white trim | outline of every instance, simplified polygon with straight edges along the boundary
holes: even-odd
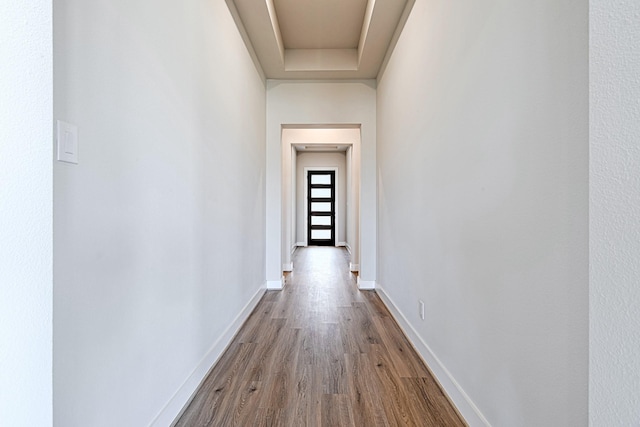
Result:
[[[285,282],[284,277],[283,277],[279,280],[271,281],[267,281],[267,285],[266,286],[267,290],[282,290]]]
[[[428,367],[439,384],[450,400],[456,407],[461,415],[470,426],[482,425],[490,427],[490,424],[478,408],[456,380],[427,344],[423,340],[417,332],[379,284],[376,291],[385,305],[389,310],[396,321],[415,349]]]
[[[347,245],[347,243],[345,242],[338,242],[336,245],[336,247],[346,247]]]
[[[202,383],[248,318],[259,302],[265,292],[265,286],[262,285],[222,334],[215,342],[198,364],[191,374],[163,408],[150,425],[159,427],[163,426],[173,425],[182,414],[189,404]]]
[[[349,243],[347,242],[345,242],[345,247],[349,253],[350,254],[352,254],[352,249]]]
[[[363,290],[372,290],[376,289],[376,282],[374,281],[369,281],[361,280],[358,276],[357,281],[358,289]]]
[[[305,238],[305,242],[304,246],[308,246],[308,181],[308,171],[334,171],[334,206],[335,210],[334,221],[334,226],[335,238],[339,233],[339,220],[338,222],[339,214],[338,210],[339,200],[339,166],[305,166],[303,169],[303,178],[305,183],[304,188],[304,199],[303,208],[304,212],[303,231]]]
[[[349,270],[352,272],[358,272],[359,270],[359,264],[349,263]]]
[[[304,242],[297,242],[296,245],[298,247],[307,247],[307,244]]]
[[[289,262],[291,263],[284,263],[282,268],[284,272],[289,272],[293,271],[293,262]]]

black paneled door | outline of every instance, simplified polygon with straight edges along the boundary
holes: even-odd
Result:
[[[335,171],[308,171],[308,175],[307,179],[308,183],[308,245],[325,246],[335,246]]]

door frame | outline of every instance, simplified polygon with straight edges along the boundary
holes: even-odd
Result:
[[[339,195],[338,184],[339,182],[338,167],[323,166],[303,167],[303,174],[305,182],[304,191],[304,215],[305,221],[303,222],[304,226],[303,230],[305,238],[304,245],[305,247],[309,245],[308,236],[308,196],[309,198],[308,189],[308,185],[305,184],[308,176],[308,171],[334,171],[334,185],[335,189],[334,193],[335,201],[335,217],[334,221],[335,233],[334,247],[338,242],[338,233],[339,229],[338,214],[338,205]]]

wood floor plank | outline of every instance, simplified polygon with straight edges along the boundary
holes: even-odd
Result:
[[[358,353],[348,355],[347,359],[350,387],[350,397],[354,415],[355,425],[360,426],[387,427],[391,425],[389,422],[383,409],[384,391],[378,389],[373,377],[371,374],[374,370],[368,353]]]
[[[355,427],[351,405],[347,395],[339,394],[326,394],[322,396],[322,410],[321,425],[326,426],[334,426]]]
[[[204,381],[175,426],[310,426],[419,426],[456,427],[465,425],[375,292],[357,290],[355,275],[348,271],[348,255],[345,250],[337,248],[299,248],[294,257],[295,270],[286,275],[284,291],[267,291],[252,314]]]
[[[375,345],[369,355],[373,367],[374,381],[376,389],[385,390],[385,397],[382,402],[387,418],[392,425],[411,426],[420,425],[411,412],[409,408],[409,402],[405,388],[401,382],[401,378],[397,373],[395,365],[391,364],[391,359],[386,349],[381,345]]]
[[[296,373],[295,396],[292,405],[293,410],[291,411],[293,418],[296,422],[294,425],[307,426],[317,426],[321,425],[321,409],[322,381],[320,373],[313,365],[299,365]]]

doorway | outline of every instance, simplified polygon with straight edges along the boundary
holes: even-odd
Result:
[[[361,134],[359,125],[282,125],[281,142],[282,177],[281,208],[281,252],[282,272],[293,272],[293,256],[297,248],[320,244],[345,247],[349,255],[349,271],[357,272],[360,268],[360,216]],[[323,215],[310,216],[309,211],[314,211],[313,206],[309,206],[309,192],[308,171],[334,171],[332,195],[334,199],[333,218],[319,218]],[[323,226],[324,230],[317,227],[310,236],[309,224]],[[333,236],[330,228],[331,224],[333,222]]]
[[[309,245],[318,246],[335,246],[335,171],[325,170],[327,171],[307,171],[307,178],[308,195],[307,200],[307,232],[308,230],[307,240]]]

